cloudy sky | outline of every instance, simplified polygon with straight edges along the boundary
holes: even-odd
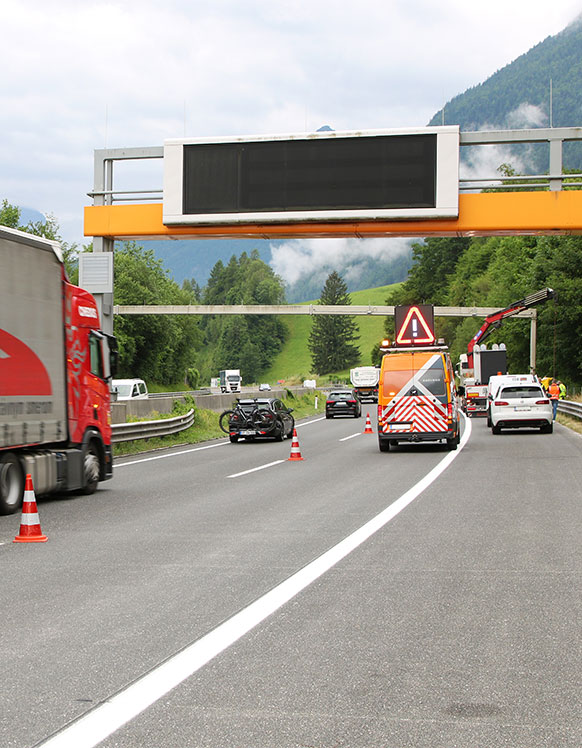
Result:
[[[1,2],[0,87],[0,199],[55,215],[65,241],[84,243],[82,210],[93,184],[93,149],[162,145],[165,138],[309,131],[328,123],[335,130],[423,126],[450,98],[483,80],[543,39],[560,31],[582,11],[582,0],[488,0],[487,4],[455,0],[338,0],[318,3],[313,0],[100,0],[5,0]],[[161,187],[161,171],[148,175],[151,185],[139,184],[142,189]]]

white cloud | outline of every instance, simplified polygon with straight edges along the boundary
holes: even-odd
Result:
[[[326,239],[311,239],[293,240],[271,248],[272,257],[271,264],[275,272],[289,284],[293,284],[301,277],[309,273],[315,274],[320,273],[324,279],[328,272],[325,268],[334,267],[345,268],[344,273],[346,280],[355,280],[360,272],[356,266],[357,261],[364,257],[391,259],[408,251],[409,241],[405,239],[374,239],[328,238]]]
[[[536,127],[546,127],[549,125],[548,118],[548,114],[539,107],[524,102],[507,115],[507,126],[511,129],[518,129]]]

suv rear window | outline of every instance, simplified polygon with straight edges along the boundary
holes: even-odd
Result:
[[[540,387],[532,386],[512,386],[508,387],[505,387],[501,390],[500,397],[509,399],[516,398],[545,398],[547,397]]]
[[[353,399],[353,394],[350,392],[331,392],[326,399],[333,400],[349,400]]]

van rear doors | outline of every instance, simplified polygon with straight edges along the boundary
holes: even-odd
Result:
[[[454,400],[453,376],[448,355],[440,351],[416,351],[390,352],[384,356],[382,363],[378,409],[380,442],[417,441],[445,439],[458,441],[458,424],[456,404]]]

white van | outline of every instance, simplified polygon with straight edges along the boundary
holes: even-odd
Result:
[[[148,391],[147,386],[142,379],[114,379],[112,382],[112,393],[117,395],[116,399],[119,401],[123,401],[141,399],[148,399]]]

